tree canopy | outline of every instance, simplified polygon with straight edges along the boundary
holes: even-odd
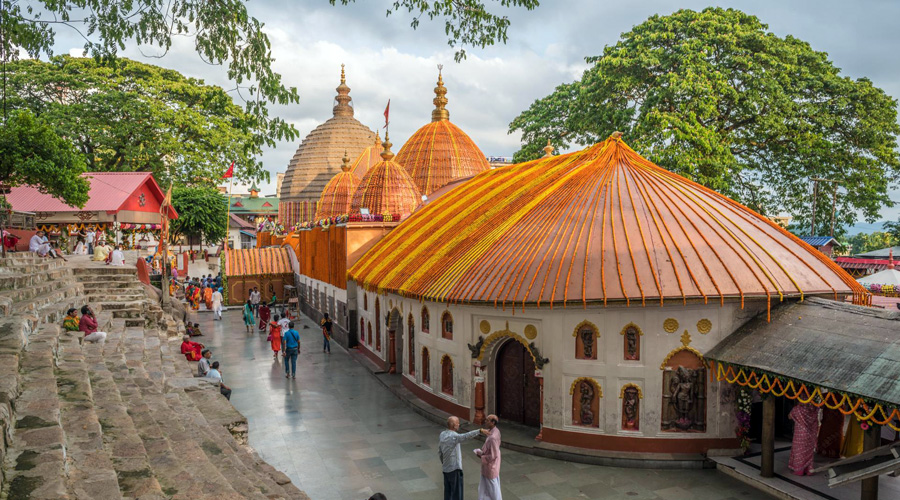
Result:
[[[121,58],[109,64],[101,64],[91,58],[54,57],[49,63],[32,60],[24,60],[9,64],[9,107],[30,109],[71,141],[81,153],[89,171],[150,171],[164,187],[176,178],[181,185],[215,185],[232,160],[236,163],[238,181],[251,182],[266,178],[268,173],[257,159],[264,140],[254,126],[253,120],[220,87],[204,85],[203,81],[185,77],[177,72]]]
[[[88,200],[89,183],[80,175],[86,171],[83,157],[75,150],[70,142],[60,137],[52,127],[41,119],[36,117],[28,110],[19,110],[11,113],[6,123],[0,127],[0,183],[7,187],[14,187],[25,184],[34,185],[42,192],[64,200],[71,205],[82,207]]]
[[[180,236],[193,237],[199,236],[209,245],[216,245],[226,237],[227,231],[226,225],[228,208],[226,199],[214,187],[175,187],[172,192],[172,204],[180,217],[171,221],[171,234],[174,239]]]
[[[516,161],[536,158],[548,139],[558,148],[592,144],[619,130],[632,147],[656,163],[736,199],[766,215],[790,212],[798,226],[809,228],[811,212],[810,181],[816,177],[838,181],[837,229],[853,223],[858,212],[871,222],[878,217],[881,206],[893,206],[887,191],[900,172],[897,148],[897,102],[865,78],[853,79],[842,75],[823,52],[794,37],[776,37],[755,17],[733,9],[709,8],[700,12],[681,10],[667,16],[654,16],[624,34],[616,44],[605,48],[601,55],[585,58],[592,66],[575,82],[562,84],[551,94],[536,101],[510,123],[510,133],[521,131],[523,146],[516,154]],[[820,184],[816,213],[830,215],[833,184]],[[816,233],[828,234],[831,217],[817,217]]]
[[[888,232],[883,232],[878,231],[870,233],[859,233],[848,238],[842,244],[847,247],[850,254],[860,254],[882,249],[900,244],[900,238]]]

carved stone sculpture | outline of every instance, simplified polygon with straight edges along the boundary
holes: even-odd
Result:
[[[623,419],[622,428],[626,430],[639,430],[639,397],[638,390],[634,387],[627,387],[624,391],[622,410]]]
[[[625,358],[629,360],[634,360],[638,359],[637,334],[635,328],[629,327],[626,331],[625,335],[626,345],[626,353]]]
[[[681,430],[688,430],[692,427],[694,423],[691,417],[692,411],[696,400],[695,395],[696,390],[695,385],[695,371],[681,366],[677,370],[670,385],[671,401],[677,415],[675,423],[675,427]]]
[[[594,345],[594,335],[592,330],[585,329],[580,332],[582,342],[583,350],[583,355],[585,359],[593,359],[594,355],[593,353]]]
[[[582,381],[580,384],[580,415],[581,425],[590,426],[594,424],[594,414],[591,408],[594,397],[594,388],[592,384],[586,381]]]

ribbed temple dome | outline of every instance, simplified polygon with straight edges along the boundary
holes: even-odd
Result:
[[[369,214],[395,214],[406,215],[412,212],[419,204],[422,196],[407,172],[397,163],[393,160],[394,154],[389,150],[392,145],[386,134],[382,155],[382,161],[370,168],[357,187],[352,200],[350,214],[361,214],[361,208],[368,209]]]
[[[351,171],[357,180],[361,180],[370,168],[382,161],[381,154],[383,150],[382,142],[377,132],[376,133],[374,143],[366,148],[351,164]]]
[[[358,157],[365,149],[373,144],[375,133],[354,118],[349,88],[346,84],[344,70],[342,65],[341,82],[337,89],[336,103],[333,109],[333,116],[310,132],[298,147],[287,168],[279,194],[280,202],[294,202],[303,201],[314,202],[318,200],[325,186],[340,170],[341,164],[340,159],[346,150],[352,159]]]
[[[318,202],[315,219],[322,219],[349,214],[351,205],[352,198],[358,185],[358,181],[351,171],[350,160],[346,153],[343,159],[342,171],[334,176],[325,187]]]
[[[490,169],[490,165],[482,152],[467,134],[449,120],[449,113],[445,107],[447,103],[446,93],[440,73],[434,101],[435,109],[432,113],[432,122],[422,127],[412,135],[397,154],[396,161],[405,167],[422,193],[428,195],[445,185],[457,179],[474,175]]]
[[[856,302],[865,302],[869,296],[854,280],[829,259],[761,215],[717,193],[650,163],[615,136],[584,150],[484,172],[426,205],[377,243],[350,269],[350,276],[366,289],[437,301],[507,304],[585,304],[620,300],[628,305],[696,301],[756,298],[780,299],[785,296],[854,294]]]

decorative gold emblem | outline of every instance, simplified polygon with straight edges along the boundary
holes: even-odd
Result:
[[[664,321],[663,326],[664,330],[668,333],[673,333],[678,330],[679,325],[678,321],[673,318],[669,318]]]
[[[712,322],[708,319],[705,318],[700,320],[697,324],[697,330],[702,334],[706,334],[710,332],[712,327]]]
[[[681,337],[681,341],[684,346],[688,346],[692,340],[690,335],[687,330],[685,330]]]
[[[538,334],[537,330],[535,326],[529,324],[525,327],[524,332],[525,337],[530,340],[534,340]]]
[[[483,334],[487,334],[490,332],[491,328],[490,323],[486,320],[482,320],[480,323],[479,328],[480,326],[480,330]]]

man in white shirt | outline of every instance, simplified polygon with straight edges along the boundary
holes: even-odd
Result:
[[[250,299],[252,307],[254,314],[257,314],[259,306],[261,299],[261,294],[255,286],[250,294]]]
[[[210,365],[211,351],[208,349],[203,349],[201,352],[201,358],[198,363],[198,377],[206,377],[210,369]]]
[[[93,256],[93,252],[95,237],[96,234],[92,228],[89,228],[87,232],[85,237],[85,241],[87,246],[88,254]]]
[[[220,363],[216,361],[212,363],[211,367],[206,376],[206,378],[218,383],[220,389],[220,393],[224,396],[229,400],[232,392],[232,390],[223,383],[222,378],[219,367],[220,367]]]
[[[442,432],[439,437],[439,457],[441,461],[444,480],[444,500],[463,500],[463,475],[460,443],[475,437],[480,433],[486,435],[487,431],[483,429],[477,429],[467,433],[458,433],[460,425],[458,417],[452,416],[447,419],[447,429]]]

